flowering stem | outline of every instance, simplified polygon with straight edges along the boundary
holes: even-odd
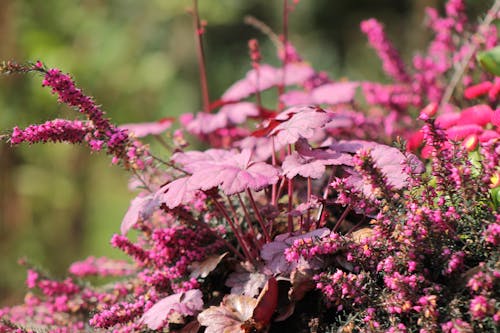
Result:
[[[239,258],[243,261],[245,259],[237,249],[225,239],[220,236],[220,235],[210,228],[207,224],[200,221],[194,218],[193,216],[186,212],[182,210],[180,210],[180,215],[187,221],[207,230],[208,232],[216,238],[223,242],[228,249],[232,252]]]
[[[214,203],[219,212],[222,214],[227,221],[241,246],[247,260],[252,261],[250,262],[254,263],[254,260],[249,251],[242,237],[238,231],[238,229],[233,221],[227,213],[226,209],[223,206],[217,199],[215,196],[211,196]]]
[[[262,229],[266,242],[270,242],[271,240],[271,238],[267,230],[263,219],[256,204],[252,194],[250,190],[248,188],[246,191],[248,195],[254,211],[258,221]]]
[[[204,112],[210,112],[210,101],[207,80],[206,68],[205,57],[202,38],[203,32],[203,28],[200,22],[198,8],[198,0],[193,0],[193,20],[195,32],[195,36],[197,49],[198,65],[199,65],[200,81],[201,88],[203,100],[203,108]]]

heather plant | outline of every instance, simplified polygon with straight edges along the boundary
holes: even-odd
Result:
[[[276,37],[263,23],[252,21],[275,41],[280,67],[265,64],[256,39],[249,42],[249,71],[216,101],[209,98],[201,39],[204,33],[196,7],[192,11],[198,45],[203,111],[149,123],[116,126],[67,74],[38,62],[31,64],[2,63],[1,72],[6,73],[38,72],[61,104],[66,104],[85,116],[85,120],[56,119],[22,129],[16,127],[4,137],[11,145],[56,142],[88,145],[92,151],[104,151],[117,164],[131,172],[130,188],[138,193],[123,218],[120,232],[113,236],[110,244],[130,257],[129,262],[91,257],[70,266],[67,279],[57,280],[29,263],[24,304],[1,309],[1,332],[74,332],[97,331],[130,332],[451,332],[494,332],[500,330],[500,165],[499,52],[496,22],[500,15],[500,1],[496,1],[477,25],[467,18],[463,0],[448,0],[443,16],[435,9],[427,9],[427,25],[434,34],[428,48],[415,56],[412,64],[405,64],[384,32],[384,26],[373,18],[360,25],[381,61],[390,83],[334,80],[305,61],[287,38],[287,16],[299,2],[284,1],[284,30]],[[163,144],[166,151],[154,152],[140,138],[151,135]],[[204,143],[205,150],[190,149],[194,140]]]

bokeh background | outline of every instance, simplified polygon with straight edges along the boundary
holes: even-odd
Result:
[[[0,0],[0,60],[32,61],[40,59],[50,67],[57,67],[73,75],[80,87],[97,100],[116,123],[150,121],[187,112],[195,112],[201,107],[192,20],[185,10],[193,4],[190,0],[69,0]],[[0,142],[0,306],[20,302],[24,293],[25,269],[16,263],[22,256],[56,276],[64,276],[70,262],[83,259],[90,255],[119,257],[120,253],[109,246],[111,235],[119,230],[119,225],[133,194],[127,190],[128,175],[121,169],[111,166],[107,156],[91,153],[83,147],[58,144],[12,147]],[[424,26],[424,7],[429,6],[443,6],[443,0],[360,0],[354,1],[302,0],[290,17],[290,39],[305,59],[334,78],[385,80],[379,61],[358,29],[360,21],[373,16],[384,22],[388,33],[407,61],[431,38]],[[258,38],[264,53],[264,61],[276,64],[275,50],[270,40],[256,29],[245,24],[244,17],[249,14],[266,23],[277,32],[281,31],[282,0],[199,0],[200,15],[208,22],[205,39],[210,93],[213,100],[250,68],[247,46],[247,39]],[[0,77],[0,131],[8,130],[16,125],[23,127],[57,117],[74,119],[77,115],[74,111],[56,103],[55,97],[41,87],[41,77],[32,75]],[[473,17],[477,17],[491,2],[487,0],[466,1]]]

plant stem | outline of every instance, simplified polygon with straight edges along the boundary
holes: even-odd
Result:
[[[292,211],[293,205],[293,181],[292,179],[288,179],[288,232],[293,232],[293,216],[289,213]],[[291,155],[292,151],[292,146],[288,144],[288,155]],[[285,4],[286,2],[286,0],[285,0]]]
[[[195,37],[197,49],[198,67],[199,65],[200,82],[203,100],[203,111],[208,113],[210,110],[210,101],[207,80],[206,68],[205,57],[202,38],[203,32],[203,28],[200,22],[198,8],[198,0],[193,0],[193,20],[195,32]]]
[[[212,199],[215,205],[218,210],[224,217],[230,226],[242,249],[244,253],[247,260],[255,264],[255,259],[251,256],[246,244],[244,240],[238,231],[238,229],[235,224],[232,220],[223,206],[217,199],[215,196],[211,196]]]
[[[244,212],[245,218],[247,222],[249,231],[254,238],[255,238],[255,234],[254,227],[251,220],[249,213],[242,199],[240,194],[238,193],[237,195],[240,205],[242,208]]]
[[[225,239],[211,229],[207,224],[200,221],[196,219],[190,214],[187,212],[181,210],[181,211],[180,215],[189,222],[194,224],[202,228],[206,228],[208,232],[216,238],[222,241],[228,249],[232,252],[239,258],[243,261],[245,259],[237,249]]]
[[[332,228],[332,232],[336,232],[340,226],[347,216],[350,211],[352,210],[352,206],[350,205],[348,205],[348,206],[344,211],[340,217],[337,221],[333,229]]]
[[[258,208],[251,192],[248,188],[246,191],[248,195],[253,208],[254,212],[261,227],[265,238],[266,242],[270,242],[271,238],[266,228],[266,226]]]

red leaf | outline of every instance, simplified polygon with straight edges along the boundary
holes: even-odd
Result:
[[[273,277],[271,277],[264,288],[261,292],[257,301],[257,304],[253,312],[253,316],[252,316],[256,323],[264,326],[268,324],[277,306],[278,300],[278,287],[276,279]]]

